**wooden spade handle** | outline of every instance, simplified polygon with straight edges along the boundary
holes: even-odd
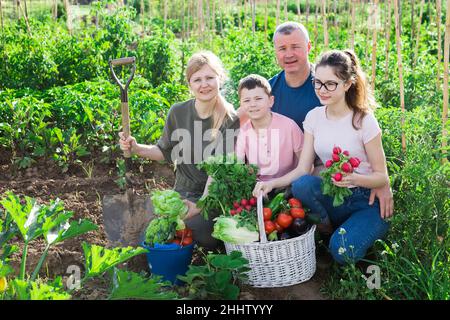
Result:
[[[135,57],[127,57],[123,58],[115,59],[111,60],[111,64],[114,66],[120,66],[124,65],[131,64],[135,63]]]

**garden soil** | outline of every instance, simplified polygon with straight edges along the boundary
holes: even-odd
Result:
[[[74,219],[86,218],[97,224],[99,229],[59,244],[51,249],[40,273],[40,277],[52,279],[57,276],[62,276],[64,281],[69,277],[68,270],[69,266],[78,266],[83,274],[84,261],[81,243],[84,242],[109,247],[103,226],[101,201],[104,195],[124,193],[115,182],[117,178],[117,170],[114,165],[94,165],[90,174],[87,165],[71,167],[66,173],[61,173],[61,169],[52,162],[40,162],[25,170],[16,170],[10,163],[11,156],[0,149],[0,195],[9,190],[19,195],[24,195],[35,198],[41,203],[48,203],[57,198],[63,200],[65,209],[74,212]],[[301,284],[282,288],[254,288],[244,285],[241,288],[240,300],[271,299],[278,300],[325,299],[320,290],[331,263],[331,258],[324,252],[317,255],[317,271],[311,280]],[[144,194],[154,189],[170,189],[174,182],[173,168],[165,164],[153,162],[148,164],[140,165],[134,168],[136,179],[135,187],[138,194]],[[110,281],[106,278],[96,278],[85,285],[73,298],[78,299],[106,299]],[[29,248],[27,263],[27,271],[31,272],[38,261],[45,247],[44,240],[36,240]],[[130,270],[138,272],[148,269],[145,256],[141,255],[131,260],[126,267]],[[13,256],[12,264],[17,273],[19,269],[21,256],[20,251]]]

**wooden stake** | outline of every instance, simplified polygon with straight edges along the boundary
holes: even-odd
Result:
[[[327,22],[327,13],[326,8],[327,4],[326,0],[322,0],[322,13],[323,23],[324,41],[324,49],[328,49],[329,45],[328,33]]]
[[[142,35],[146,34],[145,33],[145,24],[144,20],[145,18],[144,13],[145,9],[144,0],[141,0],[140,3],[140,14],[142,29]],[[182,32],[182,36],[183,38],[184,24],[184,20],[182,26],[183,30]],[[183,4],[184,6],[184,3]]]
[[[72,34],[73,29],[71,17],[71,8],[70,1],[68,0],[64,0],[64,5],[66,12],[66,23],[68,30],[69,34]]]
[[[355,51],[355,34],[356,20],[355,15],[357,0],[352,0],[351,13],[352,20],[351,31],[351,35],[350,40],[351,38],[350,48],[353,50],[351,51]]]
[[[187,28],[186,37],[189,38],[190,36],[190,27],[191,11],[191,1],[189,0],[187,0]]]
[[[317,53],[318,47],[317,42],[318,44],[318,15],[319,5],[316,5],[314,20],[314,42],[315,46],[314,47],[316,55]]]
[[[53,19],[56,20],[57,18],[57,0],[53,0]],[[17,0],[19,1],[21,0]]]
[[[24,13],[27,18],[29,17],[28,12],[27,4],[26,0],[23,0],[24,6]]]
[[[256,0],[251,0],[251,5],[252,21],[252,32],[254,36],[256,29],[255,23],[256,25]]]
[[[164,9],[163,25],[164,32],[165,34],[165,30],[167,26],[167,21],[168,9],[168,5],[167,0],[164,0],[164,6],[163,11]]]
[[[265,18],[264,23],[265,37],[267,40],[267,36],[268,22],[268,0],[265,0]]]
[[[198,24],[198,34],[201,40],[202,43],[203,41],[204,26],[203,13],[203,0],[198,0],[197,13],[199,26]]]
[[[376,71],[376,59],[377,39],[377,26],[378,6],[378,0],[374,0],[373,6],[373,23],[372,28],[373,26],[372,45],[372,74],[371,85],[372,91],[373,93],[375,89]]]
[[[340,31],[337,26],[338,26],[338,2],[337,0],[333,0],[333,8],[334,18],[333,23],[335,38],[336,43],[339,43],[339,37]]]
[[[442,126],[442,151],[444,155],[442,162],[444,163],[448,161],[447,159],[448,155],[446,150],[447,148],[447,133],[448,116],[449,94],[449,75],[450,43],[450,0],[447,0],[446,13],[445,33],[444,46],[444,72],[443,95],[443,99]]]
[[[403,73],[402,58],[401,46],[402,46],[400,31],[400,23],[401,23],[399,15],[399,8],[397,0],[394,0],[394,13],[395,19],[396,41],[397,47],[398,69],[399,73],[400,91],[400,101],[402,114],[401,118],[402,138],[402,148],[403,152],[406,152],[406,139],[404,131],[405,114],[404,93]]]
[[[4,27],[3,20],[3,14],[2,5],[2,1],[0,0],[0,21],[2,31]]]
[[[31,37],[32,35],[29,23],[28,18],[25,14],[25,13],[21,5],[21,4],[20,0],[17,0],[17,4],[19,12],[19,15],[21,11],[24,18],[29,36]]]
[[[212,12],[212,24],[211,28],[213,32],[214,35],[216,31],[216,0],[211,0],[213,1]]]
[[[425,0],[421,0],[420,8],[419,19],[417,27],[416,36],[416,42],[414,51],[413,68],[416,66],[418,57],[418,51],[420,38],[421,24],[423,13],[423,11]]]
[[[279,19],[280,5],[280,0],[277,0],[276,16],[276,24],[278,27],[279,23]]]
[[[310,7],[309,0],[306,0],[306,24],[308,24],[308,20],[310,11]]]
[[[387,0],[388,8],[386,18],[386,25],[387,23],[386,32],[386,37],[385,44],[386,48],[385,71],[385,80],[388,80],[389,76],[389,55],[390,41],[391,21],[391,4],[392,0],[391,0]],[[393,0],[393,1],[397,1],[395,0]]]
[[[441,86],[440,83],[441,83],[440,78],[440,73],[442,57],[441,42],[442,42],[441,35],[441,7],[441,0],[437,0],[436,3],[436,11],[437,9],[436,22],[438,38],[437,49],[438,49],[437,66],[437,73],[436,80],[437,90],[439,91]]]

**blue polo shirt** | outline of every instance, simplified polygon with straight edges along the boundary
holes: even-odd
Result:
[[[284,70],[269,80],[269,82],[272,88],[272,94],[274,95],[275,99],[272,111],[286,116],[294,120],[303,131],[303,122],[308,112],[316,107],[321,105],[319,100],[315,93],[312,81],[312,73],[313,67],[311,67],[311,73],[303,85],[295,88],[287,86]]]

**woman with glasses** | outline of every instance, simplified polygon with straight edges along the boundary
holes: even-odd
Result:
[[[368,86],[365,75],[355,54],[349,50],[340,51],[332,50],[321,55],[315,67],[315,76],[312,81],[317,95],[322,105],[310,111],[303,122],[304,130],[304,144],[300,160],[297,168],[280,178],[266,182],[260,182],[255,186],[254,195],[266,194],[274,188],[284,187],[292,183],[292,193],[315,213],[320,213],[323,224],[328,225],[332,234],[329,245],[332,256],[339,264],[354,263],[363,258],[368,250],[376,240],[385,237],[390,224],[382,218],[378,200],[369,206],[370,189],[385,186],[389,181],[381,137],[381,130],[373,113],[376,104]],[[344,204],[333,208],[333,198],[322,194],[320,177],[309,175],[316,153],[324,163],[332,157],[333,148],[338,146],[360,160],[359,166],[350,173],[344,175],[341,181],[331,180],[336,186],[350,188],[353,194],[344,199]]]

